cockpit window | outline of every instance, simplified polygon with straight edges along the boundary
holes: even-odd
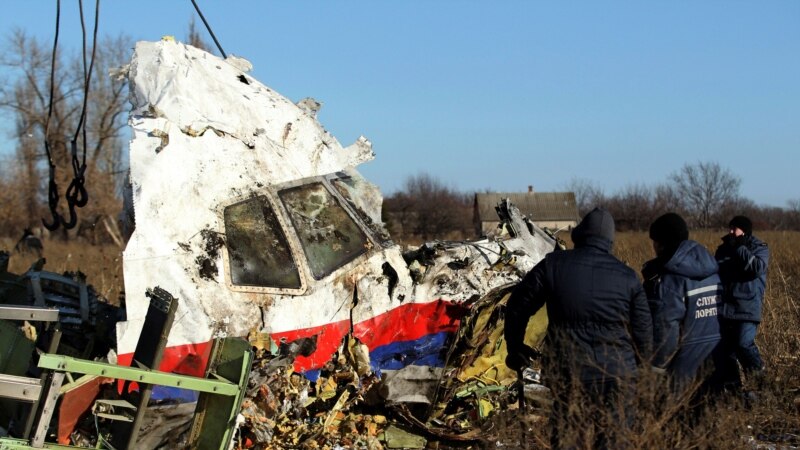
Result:
[[[320,279],[366,252],[368,244],[367,237],[330,192],[319,182],[279,191],[279,195],[287,210],[303,248],[313,275],[316,279]]]
[[[356,185],[358,181],[348,175],[340,178],[332,179],[331,183],[356,213],[361,220],[369,229],[382,245],[388,246],[393,245],[389,234],[379,219],[376,221],[365,211],[368,207],[364,199],[358,195],[359,190]],[[380,203],[374,206],[375,210],[380,211]]]
[[[265,196],[257,196],[227,207],[224,211],[224,219],[231,280],[232,284],[240,286],[249,286],[283,288],[301,288],[301,283],[299,273],[283,231],[272,207]]]

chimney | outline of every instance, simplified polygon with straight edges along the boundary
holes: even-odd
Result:
[[[528,193],[531,194],[535,191],[533,191],[533,187],[532,185],[528,185]]]

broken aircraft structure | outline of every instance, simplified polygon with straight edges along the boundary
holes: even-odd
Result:
[[[135,228],[124,252],[127,321],[118,324],[119,361],[128,363],[143,324],[147,289],[158,285],[181,300],[161,369],[199,375],[205,366],[208,344],[216,336],[267,335],[277,343],[305,342],[294,368],[313,379],[349,334],[369,352],[370,370],[380,371],[387,385],[386,400],[397,402],[430,403],[433,388],[420,389],[421,381],[439,381],[448,344],[469,307],[492,291],[513,284],[555,245],[553,237],[505,209],[514,236],[501,240],[427,245],[405,256],[384,230],[380,216],[381,198],[379,190],[356,171],[355,166],[374,158],[370,142],[363,137],[345,148],[316,121],[319,104],[309,98],[295,104],[248,75],[249,63],[240,59],[222,60],[201,50],[170,40],[138,43],[128,70],[133,108],[130,120],[134,135],[130,147],[130,177]]]
[[[509,291],[532,266],[558,245],[553,236],[524,219],[513,205],[505,202],[497,207],[503,226],[497,237],[466,242],[432,242],[404,252],[382,227],[380,190],[360,175],[355,167],[374,158],[370,142],[364,137],[344,148],[315,118],[320,104],[309,97],[295,104],[248,75],[250,63],[232,56],[224,60],[190,46],[168,39],[137,43],[131,63],[120,72],[130,83],[132,141],[130,145],[130,186],[125,209],[132,231],[123,254],[126,320],[116,323],[117,363],[131,366],[138,345],[154,331],[145,325],[154,287],[176,298],[176,306],[158,370],[205,378],[215,343],[227,337],[246,337],[257,350],[241,410],[239,447],[280,437],[296,442],[351,422],[344,411],[355,401],[400,405],[409,422],[440,430],[453,439],[470,438],[468,412],[458,405],[470,401],[484,418],[494,406],[487,398],[508,387],[515,377],[503,364],[502,307]],[[153,393],[153,399],[195,400],[179,386],[188,380],[165,378],[170,381]],[[383,428],[388,443],[390,430],[381,415],[360,419],[367,435]],[[316,410],[316,428],[301,436],[311,410]],[[544,317],[535,322],[543,333]]]

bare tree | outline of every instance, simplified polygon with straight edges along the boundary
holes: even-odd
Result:
[[[787,204],[788,209],[787,213],[789,217],[788,219],[789,229],[800,230],[800,198],[798,199],[793,199],[788,201]]]
[[[0,83],[0,108],[10,115],[15,125],[12,136],[17,144],[13,167],[8,168],[6,175],[18,194],[16,204],[6,206],[15,211],[16,222],[7,226],[20,228],[38,225],[42,216],[49,218],[44,208],[46,195],[45,187],[49,174],[44,144],[46,128],[53,162],[57,168],[56,179],[62,197],[72,177],[70,160],[72,155],[70,142],[74,139],[83,104],[85,83],[82,54],[65,58],[60,51],[56,56],[56,72],[54,78],[52,115],[47,126],[50,97],[51,50],[49,46],[29,37],[22,30],[14,30],[0,58],[0,64],[6,68],[9,78]],[[86,182],[90,203],[81,212],[85,216],[114,215],[120,208],[119,189],[122,172],[123,136],[127,107],[127,85],[125,79],[110,79],[108,70],[127,62],[132,45],[129,38],[121,36],[113,39],[105,38],[98,42],[87,106],[86,126]],[[80,163],[83,162],[84,139],[79,132],[76,140]],[[66,203],[62,198],[61,207]]]
[[[16,220],[10,224],[20,229],[36,223],[43,212],[42,206],[44,194],[42,181],[45,177],[46,163],[43,141],[48,114],[50,59],[51,52],[19,29],[12,34],[0,61],[15,78],[11,80],[4,80],[0,87],[0,106],[12,114],[14,126],[13,136],[17,141],[16,153],[7,174],[18,194],[16,204],[6,206]],[[71,96],[77,88],[68,77],[55,76],[54,80],[53,93],[54,110],[49,122],[49,129],[52,158],[55,164],[66,167],[68,163],[67,137],[69,120],[74,114],[74,109],[63,105],[64,98]],[[63,172],[58,182],[63,186],[67,179]]]
[[[622,230],[628,229],[637,230],[645,229],[654,218],[653,203],[654,205],[652,189],[642,184],[630,184],[623,189],[607,201],[606,207],[615,219],[617,226]]]
[[[195,18],[193,15],[190,19],[189,26],[187,34],[186,43],[197,48],[205,51],[210,53],[214,53],[211,49],[207,42],[203,39],[201,35],[197,30],[196,25]]]
[[[444,185],[441,181],[426,173],[408,177],[402,190],[385,199],[384,204],[384,210],[390,229],[395,233],[400,232],[402,239],[418,238],[424,240],[435,238],[448,238],[455,233],[462,237],[472,229],[471,218],[471,197]]]
[[[792,229],[791,214],[786,210],[782,208],[773,206],[760,206],[744,213],[746,215],[751,218],[755,229],[769,229],[782,231]]]
[[[721,206],[715,217],[714,222],[710,225],[714,227],[719,227],[726,230],[730,219],[736,215],[745,215],[754,220],[754,226],[756,221],[762,221],[762,213],[765,208],[761,208],[750,199],[739,196],[730,199]],[[758,224],[762,227],[766,227],[766,223],[762,223]]]
[[[696,226],[703,227],[708,227],[714,224],[715,219],[719,220],[722,207],[738,198],[739,188],[741,184],[741,179],[715,162],[700,162],[695,164],[686,164],[678,171],[672,174],[669,179],[675,192],[685,206],[687,212],[694,221]]]
[[[570,182],[566,184],[564,189],[569,192],[574,192],[580,216],[582,217],[596,206],[604,205],[607,201],[603,189],[594,182],[590,180],[579,178],[573,178]]]
[[[673,187],[668,184],[658,184],[653,189],[652,207],[657,217],[667,212],[675,212],[682,215],[686,215],[681,200]]]

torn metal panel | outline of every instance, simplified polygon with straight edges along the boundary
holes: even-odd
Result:
[[[222,206],[247,197],[270,185],[339,171],[372,158],[370,143],[363,138],[345,149],[309,114],[267,87],[248,77],[249,84],[241,82],[239,69],[205,52],[171,41],[138,44],[128,74],[132,88],[134,138],[131,144],[131,182],[136,228],[123,255],[129,322],[119,326],[121,358],[130,352],[140,331],[146,302],[143,293],[147,286],[161,285],[186,301],[178,312],[179,321],[170,336],[170,347],[201,345],[216,334],[246,335],[251,329],[265,328],[260,307],[271,299],[264,295],[244,295],[227,288],[221,257],[207,251],[200,233],[204,230],[225,231]],[[321,301],[311,291],[308,300],[278,312],[278,322],[285,322],[284,315],[305,311],[328,317],[292,325],[294,329],[320,325],[337,319],[334,307],[319,310]],[[189,348],[189,354],[199,355],[202,348]],[[284,226],[285,216],[278,213],[277,220]],[[278,199],[270,196],[274,206]]]
[[[58,414],[57,441],[59,444],[66,445],[70,443],[70,436],[78,423],[85,413],[90,410],[101,390],[101,385],[105,383],[110,383],[112,380],[101,377],[83,376],[74,381],[63,386],[60,391],[61,396],[61,400],[58,406]]]
[[[138,43],[128,72],[132,93],[131,191],[136,227],[123,254],[128,321],[118,325],[119,361],[127,364],[141,331],[147,304],[144,293],[150,286],[160,286],[182,299],[160,369],[200,375],[208,355],[208,340],[218,336],[270,336],[274,343],[313,342],[313,350],[292,355],[292,368],[315,381],[345,342],[359,342],[351,351],[361,354],[358,377],[380,374],[385,384],[382,394],[388,402],[431,403],[447,362],[448,351],[464,317],[488,293],[514,283],[555,245],[553,238],[526,221],[508,202],[497,208],[506,228],[499,237],[471,242],[432,242],[405,254],[391,240],[382,223],[380,190],[358,173],[355,166],[375,156],[366,137],[345,148],[320,126],[316,115],[321,103],[309,98],[295,104],[243,72],[242,68],[195,48],[172,41]]]

